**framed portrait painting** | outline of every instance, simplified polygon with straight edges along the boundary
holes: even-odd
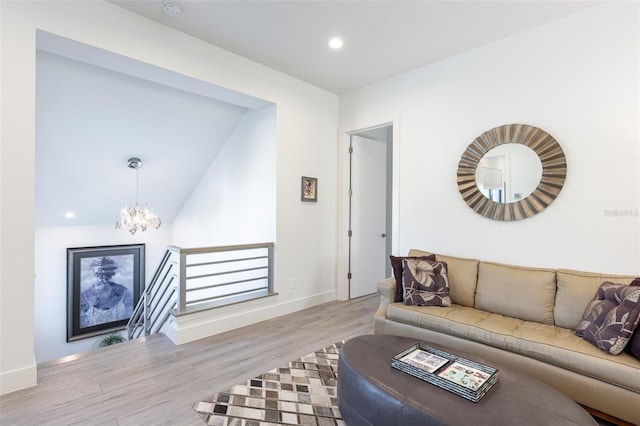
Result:
[[[317,178],[307,177],[303,176],[301,186],[301,200],[309,202],[317,202],[318,186],[318,182]]]
[[[124,329],[138,302],[144,287],[145,263],[145,244],[76,248],[67,248],[67,338],[68,342]]]

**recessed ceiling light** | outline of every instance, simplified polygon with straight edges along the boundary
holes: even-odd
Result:
[[[330,39],[328,43],[329,47],[333,49],[339,49],[343,47],[344,43],[342,39],[337,37],[333,37],[335,38]]]
[[[171,2],[165,2],[163,5],[163,9],[166,14],[170,16],[179,16],[181,13],[181,7],[177,3]]]
[[[65,213],[65,217],[68,219],[73,219],[75,217],[75,213],[70,211]]]

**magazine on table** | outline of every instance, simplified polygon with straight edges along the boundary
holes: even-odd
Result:
[[[458,384],[475,391],[479,390],[484,383],[488,380],[491,375],[478,369],[467,366],[458,362],[454,362],[442,370],[438,375],[450,381]]]
[[[417,348],[399,360],[415,367],[420,368],[429,372],[432,373],[448,362],[449,362],[449,359],[430,353],[422,349]]]
[[[499,371],[494,368],[423,344],[417,343],[393,357],[390,363],[392,367],[437,386],[445,390],[456,394],[473,402],[478,402],[499,379]]]

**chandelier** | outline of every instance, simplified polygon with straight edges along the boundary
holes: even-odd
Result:
[[[132,205],[126,205],[121,209],[116,222],[115,229],[123,228],[129,231],[132,236],[139,230],[145,231],[149,228],[159,229],[161,222],[159,216],[150,209],[147,205],[143,206],[139,204],[138,199],[138,171],[142,166],[141,158],[133,157],[128,159],[128,167],[136,170],[136,202]]]

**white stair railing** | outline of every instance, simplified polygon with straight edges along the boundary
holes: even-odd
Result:
[[[178,316],[263,297],[273,294],[273,279],[274,243],[256,244],[182,249],[174,246],[168,247],[149,285],[145,290],[127,325],[127,338],[132,339],[160,332],[168,319],[172,316]]]

